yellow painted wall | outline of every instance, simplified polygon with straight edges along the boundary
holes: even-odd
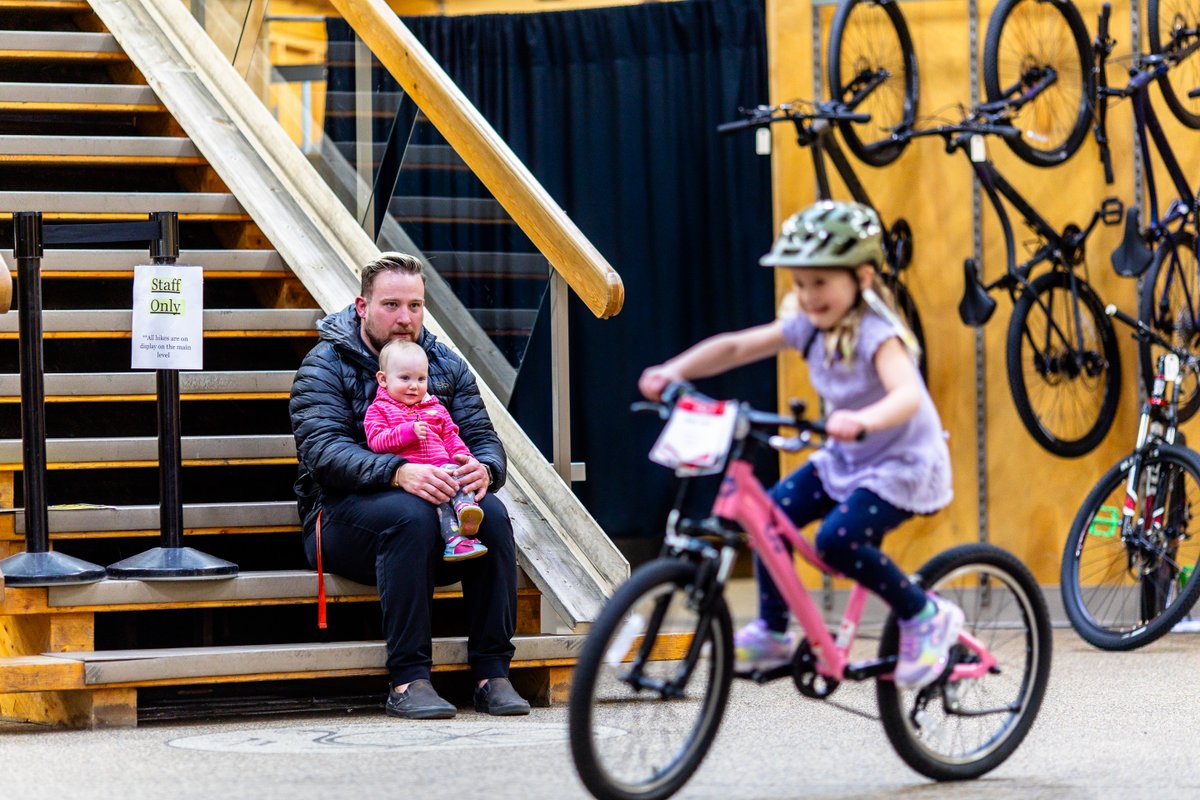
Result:
[[[941,548],[978,539],[974,335],[957,317],[963,287],[961,264],[972,253],[971,168],[962,154],[947,155],[937,138],[915,142],[892,164],[879,170],[855,163],[859,176],[886,221],[904,215],[914,229],[914,259],[908,281],[920,308],[928,342],[931,392],[948,431],[955,472],[955,502],[942,513],[907,524],[886,546],[905,568],[915,568]],[[1138,417],[1136,350],[1125,332],[1118,329],[1123,373],[1120,407],[1110,434],[1094,452],[1078,459],[1061,459],[1042,450],[1027,434],[1014,409],[1005,368],[1005,338],[1012,305],[1006,296],[995,295],[1000,305],[985,330],[986,385],[987,513],[989,540],[1018,554],[1044,583],[1057,584],[1062,546],[1078,506],[1099,475],[1132,448]],[[1109,129],[1116,168],[1115,184],[1105,186],[1096,146],[1091,137],[1070,161],[1051,170],[1027,166],[999,142],[989,142],[989,150],[999,169],[1052,224],[1086,223],[1103,197],[1116,196],[1127,204],[1133,202],[1132,112],[1127,101],[1111,108]],[[901,4],[914,41],[921,79],[919,115],[957,115],[953,104],[970,102],[968,21],[962,0],[932,0]],[[806,2],[767,0],[772,102],[813,97],[812,7]],[[810,157],[780,128],[775,133],[773,163],[776,222],[816,199]],[[1132,313],[1136,310],[1135,282],[1113,274],[1108,257],[1121,237],[1121,227],[1098,228],[1088,241],[1088,277],[1102,299]],[[1200,177],[1200,134],[1177,124],[1155,90],[1154,100],[1189,177]],[[990,281],[1004,272],[1003,238],[996,217],[984,201],[984,275]],[[796,355],[780,359],[780,399],[810,395],[803,363]],[[1129,6],[1115,8],[1112,24],[1117,57],[1131,53]],[[1090,36],[1094,35],[1099,1],[1087,0],[1079,4]],[[980,10],[979,59],[993,2],[983,2]],[[1109,67],[1110,83],[1120,86],[1127,80],[1123,68]],[[1019,216],[1012,220],[1018,245],[1029,238]],[[822,9],[820,29],[827,35],[833,9]]]

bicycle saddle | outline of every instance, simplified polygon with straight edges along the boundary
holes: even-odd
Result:
[[[1153,258],[1153,253],[1142,238],[1140,230],[1139,207],[1133,206],[1126,210],[1125,230],[1121,243],[1112,253],[1111,262],[1115,272],[1119,275],[1127,277],[1137,277],[1143,274],[1149,267]]]
[[[987,323],[996,308],[996,301],[990,297],[978,278],[976,262],[972,259],[966,259],[963,266],[964,270],[964,293],[958,308],[959,315],[964,324],[973,327],[978,327]]]

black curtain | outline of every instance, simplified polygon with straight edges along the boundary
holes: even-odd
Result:
[[[655,418],[629,414],[641,370],[716,332],[768,321],[773,315],[773,273],[756,263],[772,242],[769,160],[754,153],[752,133],[718,137],[716,124],[736,117],[737,108],[767,101],[765,10],[761,0],[691,0],[677,2],[541,14],[409,18],[405,22],[555,199],[621,275],[626,289],[624,310],[611,320],[598,320],[574,297],[571,310],[572,457],[587,464],[587,481],[575,485],[576,493],[613,538],[653,540],[660,532],[675,482],[669,471],[648,462],[645,457],[662,424]],[[548,309],[544,303],[510,409],[543,452],[550,455],[550,381]],[[775,364],[772,360],[699,384],[713,395],[744,399],[771,409],[776,401]],[[711,501],[711,491],[700,491],[697,506]]]

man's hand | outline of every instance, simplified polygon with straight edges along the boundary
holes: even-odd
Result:
[[[461,455],[454,456],[454,460],[461,466],[454,472],[462,491],[471,494],[477,502],[481,501],[486,493],[490,482],[489,473],[482,463],[473,457]]]
[[[392,479],[392,485],[434,504],[448,503],[454,496],[458,487],[454,477],[447,470],[430,465],[407,463],[398,468]]]

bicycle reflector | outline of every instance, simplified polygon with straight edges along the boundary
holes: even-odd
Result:
[[[1101,507],[1088,527],[1088,535],[1104,538],[1113,538],[1120,529],[1121,516],[1118,508],[1106,505]]]

